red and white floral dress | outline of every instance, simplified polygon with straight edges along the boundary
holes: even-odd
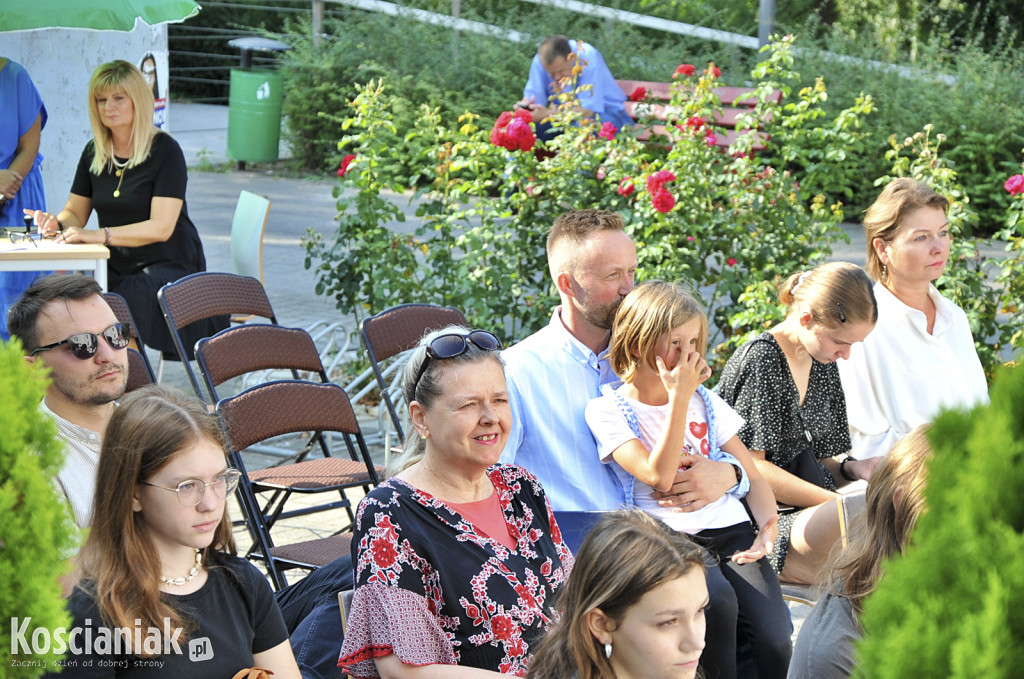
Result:
[[[494,465],[487,471],[515,548],[507,548],[478,529],[451,506],[399,479],[389,479],[367,495],[358,507],[353,541],[356,586],[339,663],[346,673],[358,677],[379,677],[373,658],[393,654],[410,665],[457,664],[524,676],[534,648],[554,619],[554,593],[567,579],[573,562],[539,482],[527,470],[511,465]]]

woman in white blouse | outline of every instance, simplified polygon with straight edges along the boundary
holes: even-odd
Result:
[[[944,273],[950,250],[950,235],[947,214],[949,201],[925,184],[908,177],[891,181],[865,215],[868,272],[876,282],[874,288],[879,314],[875,329],[863,343],[854,345],[849,360],[838,362],[847,405],[854,458],[862,459],[886,454],[896,442],[919,424],[930,422],[941,408],[968,407],[988,401],[987,384],[965,312],[938,292],[932,283]]]

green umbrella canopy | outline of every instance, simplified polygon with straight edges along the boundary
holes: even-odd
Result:
[[[196,15],[201,7],[192,0],[0,0],[0,32],[52,28],[82,28],[98,30],[132,31],[138,18],[151,25],[167,22],[179,22]]]

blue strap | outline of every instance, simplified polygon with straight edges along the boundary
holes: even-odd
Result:
[[[610,395],[636,438],[642,442],[642,434],[640,425],[634,410],[622,395],[614,387],[619,386],[621,382],[613,384],[606,384],[601,387],[602,394]],[[707,435],[710,449],[709,457],[716,456],[719,451],[716,433],[717,420],[708,390],[703,385],[699,385],[696,392],[704,402],[707,415]],[[633,494],[635,478],[630,474],[625,489],[627,504],[634,507]],[[693,453],[687,443],[685,453]]]

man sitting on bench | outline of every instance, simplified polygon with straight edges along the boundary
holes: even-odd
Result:
[[[571,84],[573,68],[578,61],[582,69],[575,82],[576,90],[585,85],[590,86],[589,90],[577,91],[577,102],[580,109],[586,114],[594,116],[603,122],[610,122],[619,129],[633,122],[624,109],[625,95],[610,72],[600,52],[590,44],[581,41],[569,40],[565,35],[554,35],[546,38],[540,45],[532,61],[528,81],[524,89],[523,99],[515,106],[530,110],[537,127],[537,136],[542,139],[550,139],[553,135],[550,124],[541,122],[550,115],[549,98],[558,94],[561,88]]]

